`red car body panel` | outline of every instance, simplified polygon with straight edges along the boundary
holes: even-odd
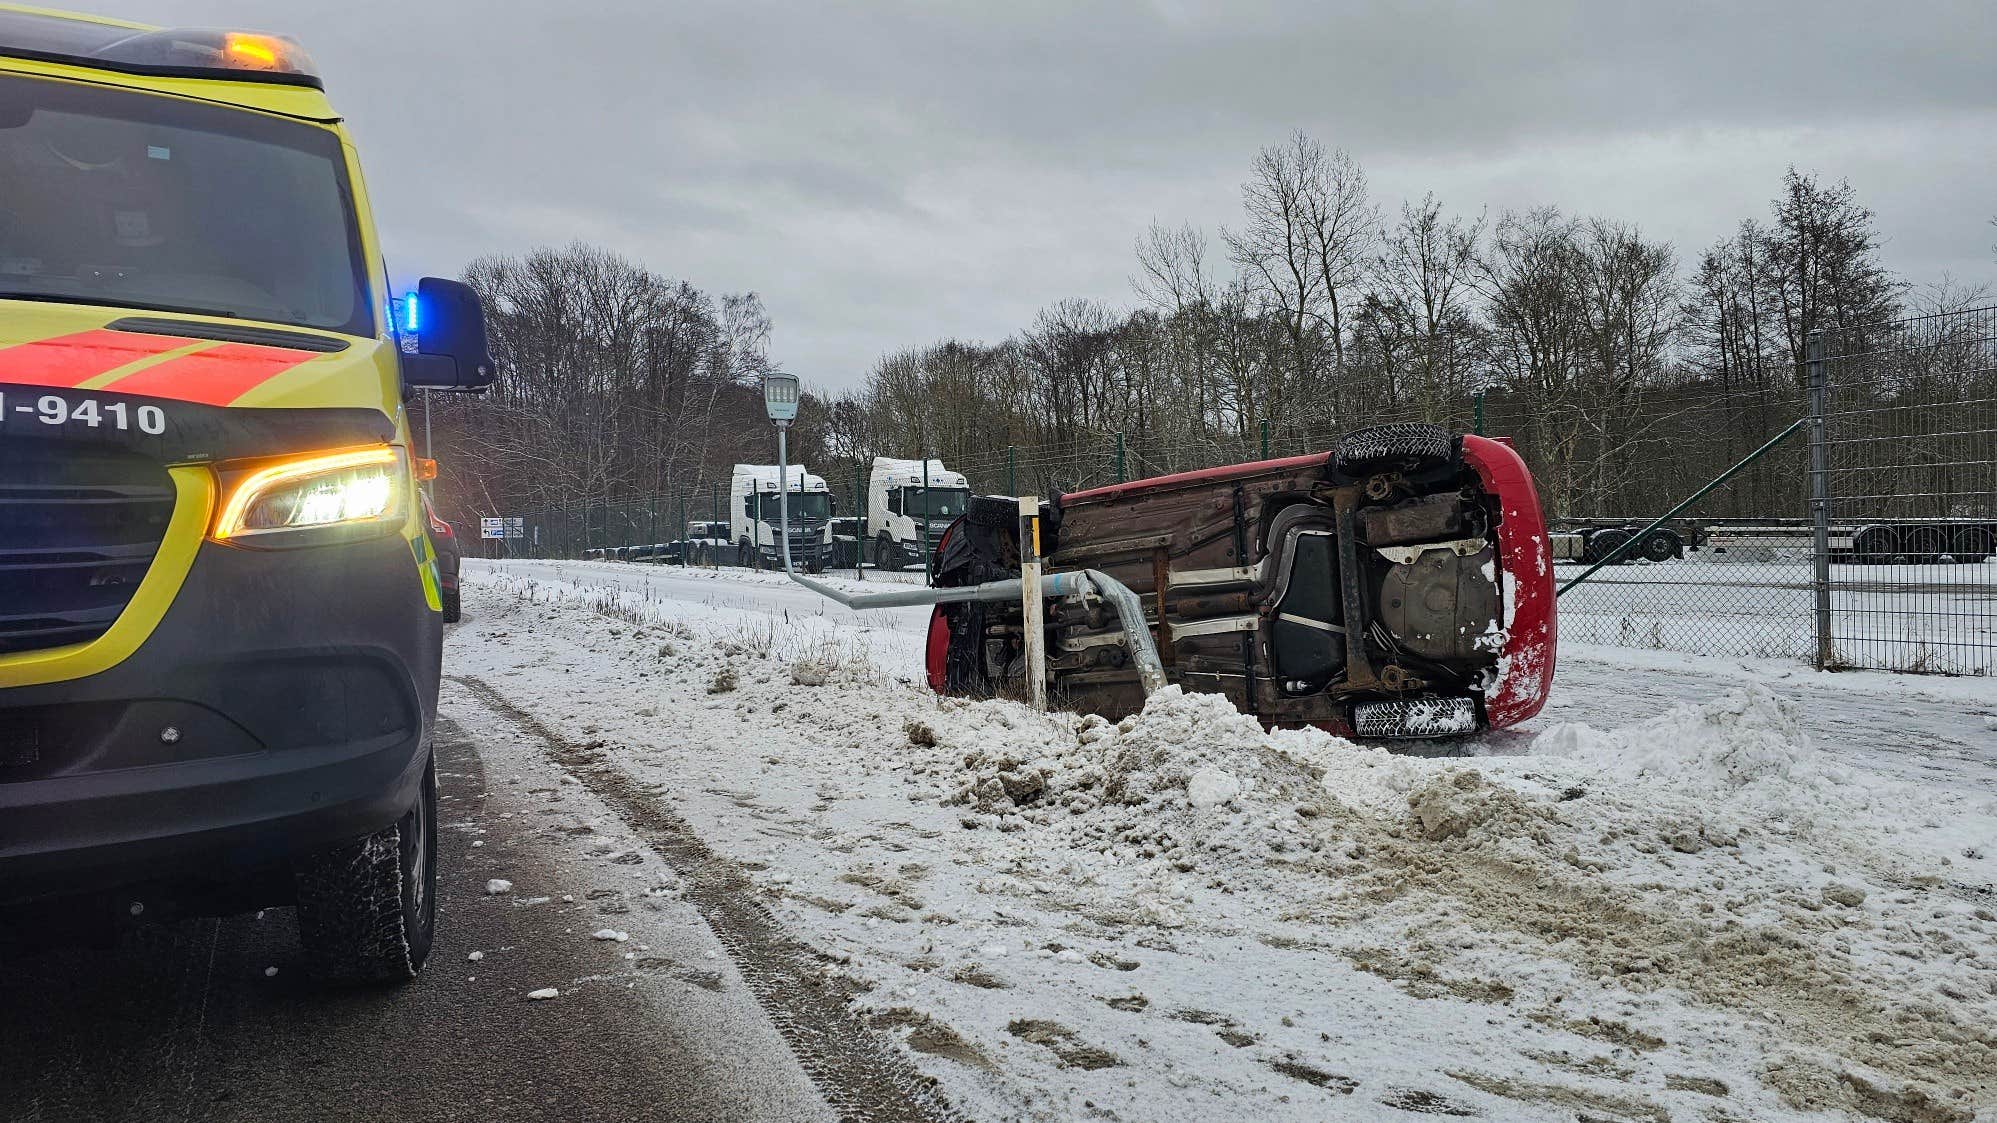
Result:
[[[1536,715],[1546,703],[1554,675],[1556,644],[1555,588],[1542,511],[1529,469],[1507,442],[1467,434],[1463,439],[1463,455],[1482,481],[1486,491],[1498,497],[1502,520],[1496,530],[1503,581],[1504,635],[1498,680],[1486,692],[1486,717],[1492,729],[1514,725]]]
[[[925,655],[925,668],[928,681],[932,690],[940,694],[947,692],[946,664],[950,632],[949,622],[943,611],[943,606],[939,605],[933,608],[928,628]]]
[[[1330,461],[1332,454],[1328,452],[1213,467],[1103,486],[1061,495],[1060,502],[1062,506],[1115,499],[1217,480],[1323,466]]]

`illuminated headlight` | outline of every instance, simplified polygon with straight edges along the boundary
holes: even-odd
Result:
[[[1356,735],[1370,738],[1423,738],[1456,736],[1475,732],[1479,726],[1475,703],[1468,697],[1440,697],[1363,703],[1353,706],[1353,722]]]
[[[279,545],[294,539],[262,539],[266,536],[296,534],[298,544],[330,538],[364,537],[400,526],[405,514],[408,473],[398,449],[385,446],[311,455],[235,469],[221,468],[224,498],[212,535],[221,542],[260,539],[255,544]]]

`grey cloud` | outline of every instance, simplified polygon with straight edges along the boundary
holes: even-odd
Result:
[[[1997,84],[1985,59],[1997,13],[1983,3],[1440,3],[1237,2],[902,4],[388,2],[128,0],[114,14],[166,23],[261,25],[298,35],[327,69],[329,89],[360,137],[392,264],[402,273],[453,271],[474,255],[584,237],[709,288],[763,291],[777,322],[775,356],[813,381],[851,385],[880,352],[949,335],[993,340],[1021,327],[1041,304],[1073,294],[1127,300],[1132,242],[1152,217],[1211,226],[1235,219],[1238,181],[1255,149],[1299,127],[1355,153],[1387,200],[1431,189],[1465,212],[1547,203],[1634,220],[1691,255],[1745,217],[1761,217],[1788,163],[1851,179],[1882,219],[1891,263],[1921,282],[1946,269],[1976,280],[1990,275]]]

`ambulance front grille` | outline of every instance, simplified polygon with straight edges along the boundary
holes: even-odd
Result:
[[[156,462],[125,452],[52,440],[16,440],[0,446],[0,656],[87,642],[104,634],[124,610],[157,553],[174,507],[174,488],[166,470]]]

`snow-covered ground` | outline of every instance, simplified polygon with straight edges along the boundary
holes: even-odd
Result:
[[[1814,654],[1814,571],[1806,554],[1783,550],[1756,557],[1717,558],[1702,552],[1679,562],[1629,564],[1605,568],[1561,599],[1561,630],[1565,637],[1597,643],[1702,654],[1807,660]],[[1997,676],[1997,559],[1976,564],[1833,565],[1830,574],[1833,648],[1837,658],[1848,665],[1889,669],[1924,669],[1956,674]],[[1562,565],[1555,578],[1563,583],[1582,573],[1582,567]]]
[[[1566,647],[1550,710],[1532,724],[1427,756],[1389,753],[1313,732],[1267,733],[1214,698],[1167,692],[1124,723],[935,697],[916,682],[926,609],[854,615],[772,575],[569,562],[466,563],[467,621],[450,638],[451,673],[479,680],[558,731],[605,750],[755,881],[784,924],[836,960],[868,1014],[974,1119],[1405,1119],[1442,1114],[1516,1120],[1997,1120],[1997,682],[1847,674],[1583,646]]]

